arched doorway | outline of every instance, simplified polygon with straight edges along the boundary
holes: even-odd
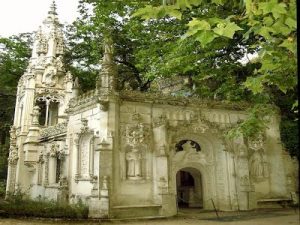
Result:
[[[179,170],[176,174],[176,178],[177,200],[177,204],[179,208],[203,208],[203,195],[202,182],[201,175],[200,171],[194,168],[190,167],[186,167]]]

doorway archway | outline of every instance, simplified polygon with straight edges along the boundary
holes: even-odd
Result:
[[[200,171],[194,168],[190,167],[186,167],[181,169],[176,173],[176,178],[177,200],[177,204],[179,208],[203,208],[203,188],[201,175]]]

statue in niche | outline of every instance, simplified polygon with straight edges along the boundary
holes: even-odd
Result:
[[[45,54],[44,53],[40,53],[42,54],[38,57],[37,62],[37,66],[39,66],[44,67],[46,62]]]
[[[134,148],[130,151],[126,153],[127,169],[127,175],[128,179],[141,179],[142,177],[141,165],[142,155],[139,149],[135,147],[132,147]]]
[[[249,164],[250,176],[253,178],[258,180],[264,178],[268,177],[268,170],[267,165],[266,156],[264,152],[263,146],[263,142],[262,137],[259,137],[259,138],[255,140],[251,140],[249,143],[249,149],[253,151],[253,152],[249,160]]]
[[[55,64],[58,70],[63,70],[63,59],[61,55],[57,57],[55,61]]]
[[[54,86],[55,85],[57,80],[56,73],[57,72],[55,68],[51,67],[47,69],[44,74],[43,79],[43,83],[50,86]]]
[[[113,47],[113,43],[111,38],[105,38],[104,43],[104,52],[103,63],[109,64],[112,63]]]
[[[128,149],[125,155],[126,163],[126,174],[128,179],[133,180],[138,180],[142,178],[143,177],[142,172],[142,150],[144,146],[145,136],[145,129],[144,125],[140,123],[133,127],[127,127],[126,130],[126,137],[128,145]]]
[[[33,109],[33,111],[31,115],[32,115],[32,125],[39,125],[40,108],[39,106],[34,106]]]

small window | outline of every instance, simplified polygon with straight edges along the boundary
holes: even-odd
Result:
[[[58,122],[58,116],[59,104],[58,100],[47,97],[42,97],[38,99],[37,100],[37,104],[40,108],[40,111],[39,124],[43,126],[53,126],[57,124]]]

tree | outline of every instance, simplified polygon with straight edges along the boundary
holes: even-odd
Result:
[[[253,96],[252,102],[257,104],[252,109],[248,120],[242,122],[237,128],[230,131],[228,135],[233,136],[243,134],[247,136],[252,136],[256,134],[265,127],[267,116],[272,110],[266,111],[267,107],[274,104],[280,108],[282,119],[281,129],[282,139],[292,155],[297,155],[299,159],[299,152],[294,151],[299,148],[299,143],[297,135],[298,126],[295,120],[297,116],[291,112],[293,108],[298,107],[297,92],[297,60],[296,45],[297,41],[296,6],[296,2],[292,0],[281,1],[275,0],[266,0],[262,1],[254,0],[237,1],[233,0],[213,0],[209,1],[197,0],[179,0],[175,1],[164,1],[162,5],[148,5],[136,11],[132,17],[140,17],[147,20],[160,20],[165,17],[182,21],[186,13],[192,14],[194,17],[186,22],[187,30],[178,40],[183,39],[198,42],[202,49],[210,49],[217,45],[225,39],[228,43],[227,47],[233,46],[229,42],[239,37],[242,43],[250,43],[250,45],[241,44],[246,53],[256,51],[259,56],[256,62],[255,69],[246,74],[246,80],[242,81],[243,88],[251,91]],[[193,14],[201,9],[201,14]],[[222,15],[217,13],[219,11],[224,12]],[[226,84],[225,89],[231,87]],[[219,79],[219,74],[214,78]],[[226,14],[229,10],[232,14]],[[251,62],[246,65],[254,65]],[[245,100],[245,95],[241,97]]]
[[[0,106],[0,151],[0,181],[6,178],[7,172],[7,162],[9,143],[9,133],[10,127],[13,122],[14,110],[16,97],[16,93],[18,81],[21,75],[25,72],[31,53],[32,34],[28,33],[23,33],[25,34],[15,35],[8,38],[0,37]]]

